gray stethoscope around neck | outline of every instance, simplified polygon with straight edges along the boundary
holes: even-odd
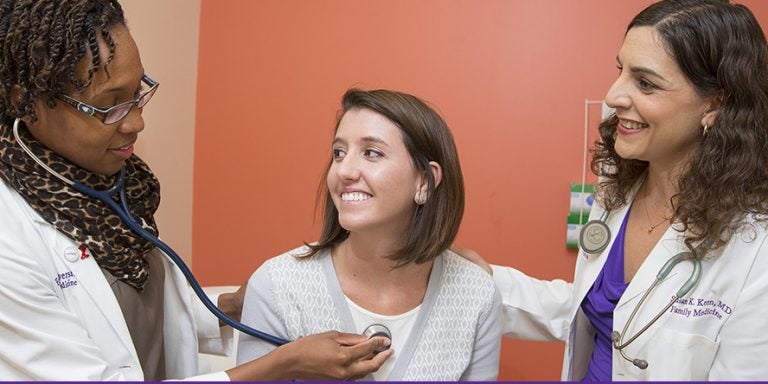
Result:
[[[619,350],[621,357],[641,369],[645,369],[649,366],[647,360],[628,357],[624,350],[628,346],[653,325],[677,300],[690,292],[700,281],[702,272],[701,257],[706,253],[707,243],[706,241],[697,246],[693,252],[689,251],[680,252],[672,257],[661,267],[653,283],[645,292],[631,313],[621,332],[613,331],[611,335],[613,349]],[[691,275],[672,297],[669,303],[652,319],[625,342],[624,340],[630,325],[634,320],[639,309],[656,286],[667,277],[677,264],[690,259],[694,265]],[[606,222],[611,211],[605,210],[597,220],[591,220],[582,227],[579,237],[580,246],[584,252],[590,255],[599,254],[610,244],[611,232]]]
[[[13,123],[13,133],[17,142],[26,153],[39,165],[52,175],[77,191],[100,201],[107,205],[135,233],[151,243],[166,254],[182,272],[197,296],[210,312],[223,322],[237,330],[246,334],[279,346],[290,342],[288,340],[259,331],[231,318],[216,307],[208,297],[184,261],[172,248],[143,228],[132,216],[127,205],[124,183],[124,168],[121,168],[114,186],[106,190],[95,190],[81,183],[70,180],[49,167],[30,150],[21,139],[18,133],[19,117]],[[373,324],[363,332],[370,338],[376,336],[386,337],[391,340],[392,336],[388,328],[380,324]],[[389,345],[375,350],[379,352],[388,349]],[[119,204],[112,198],[116,196],[119,200]]]

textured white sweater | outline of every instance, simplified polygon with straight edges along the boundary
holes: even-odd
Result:
[[[497,378],[501,338],[500,309],[500,297],[490,276],[473,264],[448,250],[435,259],[426,293],[410,337],[402,351],[395,351],[397,359],[386,381],[447,381],[466,380],[491,381]],[[312,257],[301,257],[307,250],[301,247],[267,261],[254,273],[249,281],[242,316],[243,322],[259,330],[292,340],[311,334],[332,330],[359,334],[337,278],[329,251],[323,251]],[[270,344],[246,335],[241,335],[238,350],[238,364],[258,358],[275,348]]]

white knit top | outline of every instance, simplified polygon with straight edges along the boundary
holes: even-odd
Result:
[[[425,296],[409,339],[401,351],[396,351],[398,357],[388,377],[387,381],[447,381],[466,380],[491,381],[497,378],[501,338],[500,309],[500,297],[490,276],[478,267],[450,251],[446,251],[435,259]],[[292,340],[306,335],[333,330],[358,334],[349,308],[335,272],[329,251],[322,251],[312,257],[301,257],[308,249],[301,247],[267,261],[254,273],[249,281],[241,321],[261,331]],[[240,335],[237,360],[240,364],[261,356],[275,348],[270,344],[246,335]],[[373,380],[369,374],[364,380]]]

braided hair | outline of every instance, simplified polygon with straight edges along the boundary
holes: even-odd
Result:
[[[0,124],[8,126],[18,117],[29,116],[34,122],[37,118],[35,108],[35,100],[42,98],[50,108],[55,106],[54,96],[67,91],[81,91],[90,85],[95,72],[109,64],[114,56],[115,46],[109,31],[118,25],[125,25],[123,10],[117,0],[0,0],[0,85]],[[110,49],[103,63],[99,46],[99,36]],[[81,78],[79,74],[83,70],[81,61],[89,55],[90,60],[85,77]]]

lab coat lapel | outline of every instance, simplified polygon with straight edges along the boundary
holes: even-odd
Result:
[[[580,259],[577,268],[582,269],[576,274],[584,277],[574,282],[574,292],[577,299],[572,310],[572,316],[574,316],[584,298],[596,279],[603,267],[614,243],[622,222],[629,209],[629,205],[627,204],[609,214],[606,223],[610,229],[610,241],[607,247],[598,255],[590,255],[581,250],[579,252]],[[596,220],[602,215],[603,209],[596,206],[590,216],[590,220]]]
[[[659,272],[666,262],[680,252],[686,250],[683,233],[678,231],[680,225],[671,225],[667,230],[643,263],[638,270],[619,301],[616,307],[617,310],[630,303],[636,303],[639,298],[638,296],[644,293],[648,290],[656,279]],[[689,263],[681,263],[680,266],[676,266],[672,271],[655,289],[670,294],[664,296],[665,304],[671,298],[671,294],[677,291],[663,288],[672,281],[678,279],[673,277],[680,273],[686,268],[681,265]]]
[[[63,260],[72,272],[88,298],[81,296],[77,299],[81,301],[80,306],[87,310],[94,311],[98,310],[104,317],[112,331],[116,333],[124,345],[125,349],[131,353],[133,357],[137,360],[137,355],[128,329],[118,302],[102,271],[92,256],[84,259],[78,259],[74,261]],[[71,242],[67,247],[68,248],[75,246]],[[110,329],[103,329],[107,333]]]

